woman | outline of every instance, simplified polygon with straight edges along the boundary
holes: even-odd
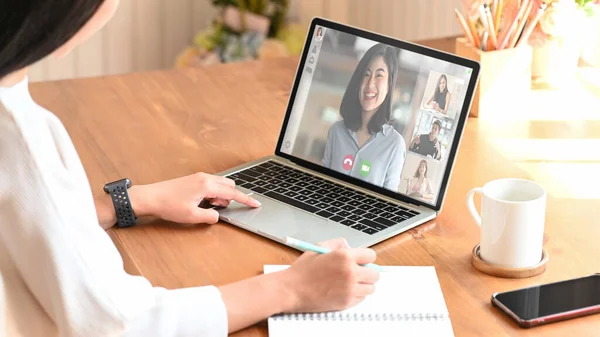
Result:
[[[451,98],[451,94],[447,87],[447,78],[445,74],[442,74],[439,78],[435,89],[431,96],[426,103],[426,106],[433,109],[438,112],[443,114],[447,114]]]
[[[64,127],[55,116],[35,103],[29,94],[26,74],[29,66],[49,55],[64,56],[103,26],[116,10],[118,0],[21,0],[0,2],[0,315],[0,336],[222,336],[253,324],[279,312],[338,310],[356,304],[373,291],[378,275],[375,270],[358,265],[376,260],[374,252],[368,249],[349,249],[343,240],[333,240],[323,244],[335,250],[329,254],[304,254],[286,271],[259,276],[228,285],[196,287],[168,290],[152,286],[144,277],[127,275],[121,257],[103,229],[111,227],[117,218],[109,196],[101,192],[94,198],[80,160]],[[232,180],[200,173],[149,185],[134,186],[128,189],[135,216],[151,215],[180,223],[214,223],[219,219],[216,211],[198,208],[199,203],[208,201],[226,207],[231,199],[258,208],[258,202],[236,190]]]
[[[419,198],[428,201],[433,201],[433,190],[431,182],[427,177],[428,165],[427,160],[421,160],[421,161],[414,175],[409,181],[406,192],[409,196]]]
[[[376,44],[367,51],[358,64],[345,91],[340,108],[340,112],[343,119],[333,124],[329,130],[323,160],[324,166],[351,176],[394,191],[398,191],[400,176],[406,153],[406,147],[404,139],[389,123],[391,118],[392,108],[392,97],[395,86],[398,67],[398,52],[395,48],[382,44]]]

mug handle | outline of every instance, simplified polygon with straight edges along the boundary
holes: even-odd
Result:
[[[475,193],[482,193],[482,188],[478,187],[474,188],[467,193],[467,206],[470,213],[473,218],[478,226],[481,227],[481,217],[477,211],[475,207],[475,206],[473,198]]]

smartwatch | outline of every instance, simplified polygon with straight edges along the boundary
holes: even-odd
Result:
[[[127,189],[131,187],[131,181],[127,178],[126,178],[105,184],[104,191],[111,196],[112,201],[116,212],[117,220],[117,227],[121,228],[135,226],[137,218],[134,213],[128,193]]]

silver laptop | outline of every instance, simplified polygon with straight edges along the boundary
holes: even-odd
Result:
[[[368,247],[433,219],[441,210],[479,73],[479,63],[453,55],[315,17],[311,24],[300,60],[277,145],[273,155],[253,161],[220,173],[234,180],[238,188],[261,202],[262,206],[255,209],[234,202],[228,207],[219,210],[221,220],[282,243],[287,236],[313,243],[343,236],[352,247]]]

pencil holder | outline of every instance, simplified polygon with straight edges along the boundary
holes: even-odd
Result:
[[[470,113],[471,117],[497,117],[504,118],[513,113],[518,113],[518,107],[524,104],[522,100],[526,98],[531,89],[532,48],[526,44],[517,48],[488,51],[482,51],[468,42],[466,38],[460,38],[456,39],[456,55],[474,60],[480,63],[481,68],[479,82],[474,95]]]

